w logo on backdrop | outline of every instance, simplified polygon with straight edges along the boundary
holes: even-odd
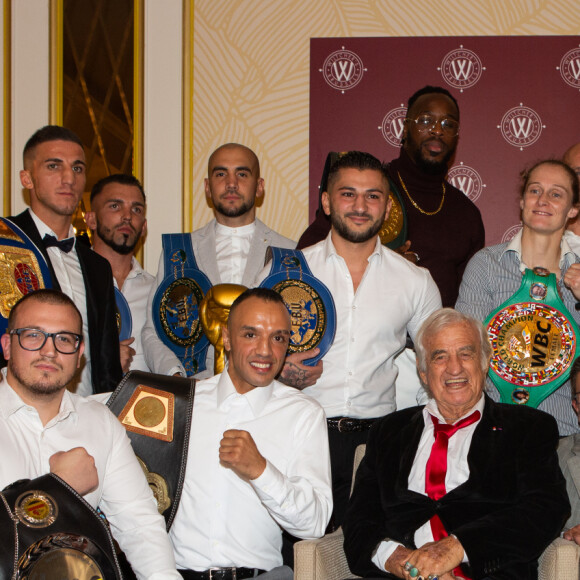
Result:
[[[383,119],[381,126],[377,127],[382,131],[383,138],[391,145],[396,148],[400,148],[407,108],[401,104],[401,106],[390,110]]]
[[[520,150],[533,144],[538,140],[545,125],[543,125],[540,116],[532,108],[524,107],[521,102],[519,107],[515,107],[507,111],[502,118],[501,124],[497,126],[501,131],[504,138],[509,144],[520,148]]]
[[[564,81],[569,85],[580,90],[580,48],[569,50],[563,57],[558,68]]]
[[[483,190],[486,186],[483,182],[481,177],[476,170],[469,166],[465,165],[461,161],[460,165],[453,166],[449,171],[447,177],[449,182],[464,193],[471,201],[475,202],[480,196]]]
[[[445,56],[440,67],[437,68],[441,73],[444,80],[451,86],[461,90],[471,87],[477,83],[481,77],[482,73],[485,68],[477,54],[470,50],[464,49],[462,45],[461,47],[450,52]]]
[[[319,71],[323,73],[324,78],[328,85],[337,90],[339,90],[343,93],[359,84],[366,70],[359,56],[350,51],[346,50],[342,46],[342,50],[331,53],[326,59],[323,66]]]

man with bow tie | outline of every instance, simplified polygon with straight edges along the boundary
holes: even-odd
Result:
[[[61,290],[71,298],[81,313],[83,320],[83,332],[86,344],[85,363],[76,381],[76,393],[84,396],[114,390],[122,376],[119,347],[119,337],[116,324],[114,295],[111,268],[106,260],[81,243],[76,242],[72,225],[72,217],[82,197],[86,182],[86,167],[84,150],[81,141],[75,133],[60,126],[50,125],[38,130],[26,143],[23,154],[24,167],[20,174],[22,186],[30,192],[30,208],[16,216],[8,218],[24,231],[45,257],[51,274],[52,287]]]
[[[461,578],[477,580],[537,579],[537,558],[558,534],[570,510],[556,452],[558,433],[555,420],[548,414],[531,408],[495,403],[483,393],[491,353],[485,330],[479,322],[448,307],[436,312],[425,321],[415,340],[419,375],[430,396],[427,406],[410,408],[387,416],[371,428],[365,456],[358,471],[344,526],[346,554],[352,571],[362,576],[429,580]]]

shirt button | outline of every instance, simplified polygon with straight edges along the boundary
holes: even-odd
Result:
[[[353,336],[351,340],[353,342],[355,342],[355,338]]]
[[[352,403],[351,400],[347,400],[347,407],[351,407]]]
[[[351,372],[350,370],[348,373],[349,376],[352,376],[353,374],[352,370]]]
[[[355,305],[352,306],[353,310],[354,310],[358,307]]]

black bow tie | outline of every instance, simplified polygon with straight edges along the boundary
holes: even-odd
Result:
[[[59,241],[56,237],[48,234],[45,234],[43,241],[45,248],[54,247],[58,248],[65,253],[69,253],[73,249],[75,241],[74,237],[67,238]]]

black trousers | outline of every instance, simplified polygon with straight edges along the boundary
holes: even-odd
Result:
[[[349,499],[352,481],[354,455],[357,447],[361,444],[366,444],[368,437],[369,430],[358,432],[340,432],[333,429],[328,429],[330,454],[332,474],[332,484],[334,508],[331,523],[335,529],[342,525]]]

